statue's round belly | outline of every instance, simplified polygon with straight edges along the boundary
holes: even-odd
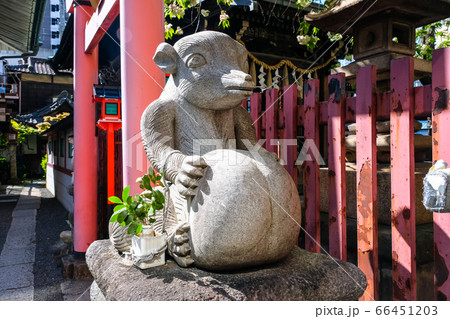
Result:
[[[189,220],[191,227],[191,253],[196,265],[210,269],[223,269],[253,265],[271,261],[280,256],[273,256],[280,253],[275,247],[268,247],[278,243],[274,236],[286,236],[282,234],[274,234],[274,227],[279,230],[280,226],[273,223],[279,223],[280,217],[274,219],[273,213],[279,214],[279,210],[273,208],[273,199],[270,195],[269,178],[264,175],[265,168],[272,166],[276,160],[270,156],[263,159],[272,163],[263,163],[256,161],[249,156],[250,152],[230,150],[218,150],[205,154],[204,158],[209,167],[205,169],[204,175],[197,190],[197,194],[192,200]],[[281,179],[291,178],[287,175],[279,174]],[[286,231],[296,228],[286,225]],[[286,243],[282,243],[280,248],[285,250]],[[290,239],[287,246],[292,246]],[[284,170],[280,165],[274,164]],[[281,254],[287,254],[283,250]]]

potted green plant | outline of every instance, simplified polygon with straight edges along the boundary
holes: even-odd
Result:
[[[165,198],[162,192],[156,188],[159,186],[165,187],[162,181],[162,173],[155,173],[151,167],[149,173],[136,180],[143,192],[140,194],[136,194],[134,197],[129,195],[130,190],[129,186],[125,187],[122,193],[122,199],[115,196],[108,197],[112,203],[117,204],[114,208],[114,213],[109,222],[117,222],[123,227],[128,226],[127,234],[133,234],[131,249],[131,255],[135,265],[141,269],[145,269],[165,264],[165,252],[167,245],[166,233],[159,234],[155,232],[153,225],[156,221],[156,211],[164,209],[165,202]]]

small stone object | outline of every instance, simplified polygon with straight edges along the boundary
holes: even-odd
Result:
[[[426,209],[435,212],[450,212],[450,168],[447,168],[448,164],[442,160],[438,160],[430,169],[423,181],[424,188],[423,195],[423,203]]]
[[[72,231],[70,230],[65,230],[60,233],[60,239],[61,239],[63,243],[69,244],[72,243],[73,240],[72,235]]]

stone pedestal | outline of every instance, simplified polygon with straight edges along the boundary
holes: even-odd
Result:
[[[94,242],[89,248],[86,254],[86,260],[95,281],[90,295],[96,300],[143,300],[175,300],[179,301],[224,300],[357,300],[363,293],[367,284],[365,276],[355,265],[337,260],[323,254],[313,254],[296,247],[286,259],[278,263],[255,268],[244,269],[240,271],[215,273],[196,268],[181,268],[172,260],[167,260],[165,265],[145,270],[140,270],[133,266],[131,262],[119,256],[108,239]]]
[[[8,180],[8,184],[18,184],[19,182],[17,171],[17,161],[16,157],[17,145],[15,144],[11,144],[9,145],[10,163],[10,179]]]

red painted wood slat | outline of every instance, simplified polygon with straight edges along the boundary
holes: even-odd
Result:
[[[256,133],[256,136],[257,140],[261,140],[261,128],[262,130],[261,124],[262,120],[261,119],[261,105],[262,97],[261,93],[253,93],[250,99],[251,110],[250,111],[251,118],[252,118]]]
[[[415,116],[416,118],[420,117],[424,118],[431,115],[432,109],[432,89],[431,85],[428,85],[420,87],[415,87],[414,89],[414,93],[415,99],[414,97],[415,105]]]
[[[289,173],[294,181],[295,185],[297,185],[297,168],[295,164],[297,157],[297,90],[296,86],[291,85],[284,87],[283,103],[284,107],[285,122],[284,137],[286,145],[283,145],[282,149],[282,153],[284,152],[287,154],[282,154],[282,158],[286,160],[286,168]]]
[[[356,122],[355,114],[356,106],[356,97],[351,97],[346,99],[346,117],[345,122],[348,123],[352,123]]]
[[[361,296],[360,301],[379,300],[378,259],[378,223],[377,219],[378,215],[377,202],[377,182],[376,115],[375,106],[376,98],[375,94],[376,82],[376,66],[367,66],[357,71],[356,84],[356,103],[355,112],[357,129],[356,133],[357,153],[357,173],[356,177],[357,189],[357,217],[358,267],[365,273],[368,284],[365,293]]]
[[[407,57],[391,61],[391,85],[392,93],[390,122],[391,130],[391,203],[392,225],[392,260],[393,294],[393,300],[417,300],[416,281],[416,264],[415,260],[416,254],[415,221],[415,187],[414,140],[414,131],[413,127],[414,105],[413,83],[414,79],[414,62],[412,58]]]
[[[385,121],[390,119],[390,110],[391,96],[392,92],[389,91],[387,92],[378,93],[376,97],[377,101],[377,106],[376,111],[377,117],[377,121]]]
[[[450,163],[450,145],[448,142],[450,135],[450,103],[449,99],[450,81],[449,73],[450,67],[450,47],[433,51],[432,80],[432,101],[433,113],[432,117],[433,145],[433,160],[443,159],[446,163]],[[449,276],[450,268],[450,212],[445,213],[434,213],[433,217],[434,223],[434,245],[435,267],[435,296],[437,300],[450,300],[450,280]]]
[[[319,208],[320,198],[319,167],[318,160],[309,153],[312,159],[308,161],[305,160],[302,165],[302,169],[304,177],[305,211],[305,249],[309,251],[319,253],[320,251],[320,213]],[[320,83],[318,79],[313,79],[306,82],[304,92],[305,107],[304,120],[304,135],[305,141],[311,140],[319,149],[319,95]]]
[[[330,237],[329,251],[330,255],[343,260],[347,260],[346,215],[346,202],[345,163],[345,79],[344,72],[328,76],[329,84],[328,117],[328,148],[329,202],[329,239]]]
[[[278,90],[274,89],[266,90],[265,95],[266,93],[266,109],[265,113],[266,121],[266,148],[269,152],[273,152],[277,153],[278,147],[277,148],[278,136],[278,119],[277,115],[278,107]]]

